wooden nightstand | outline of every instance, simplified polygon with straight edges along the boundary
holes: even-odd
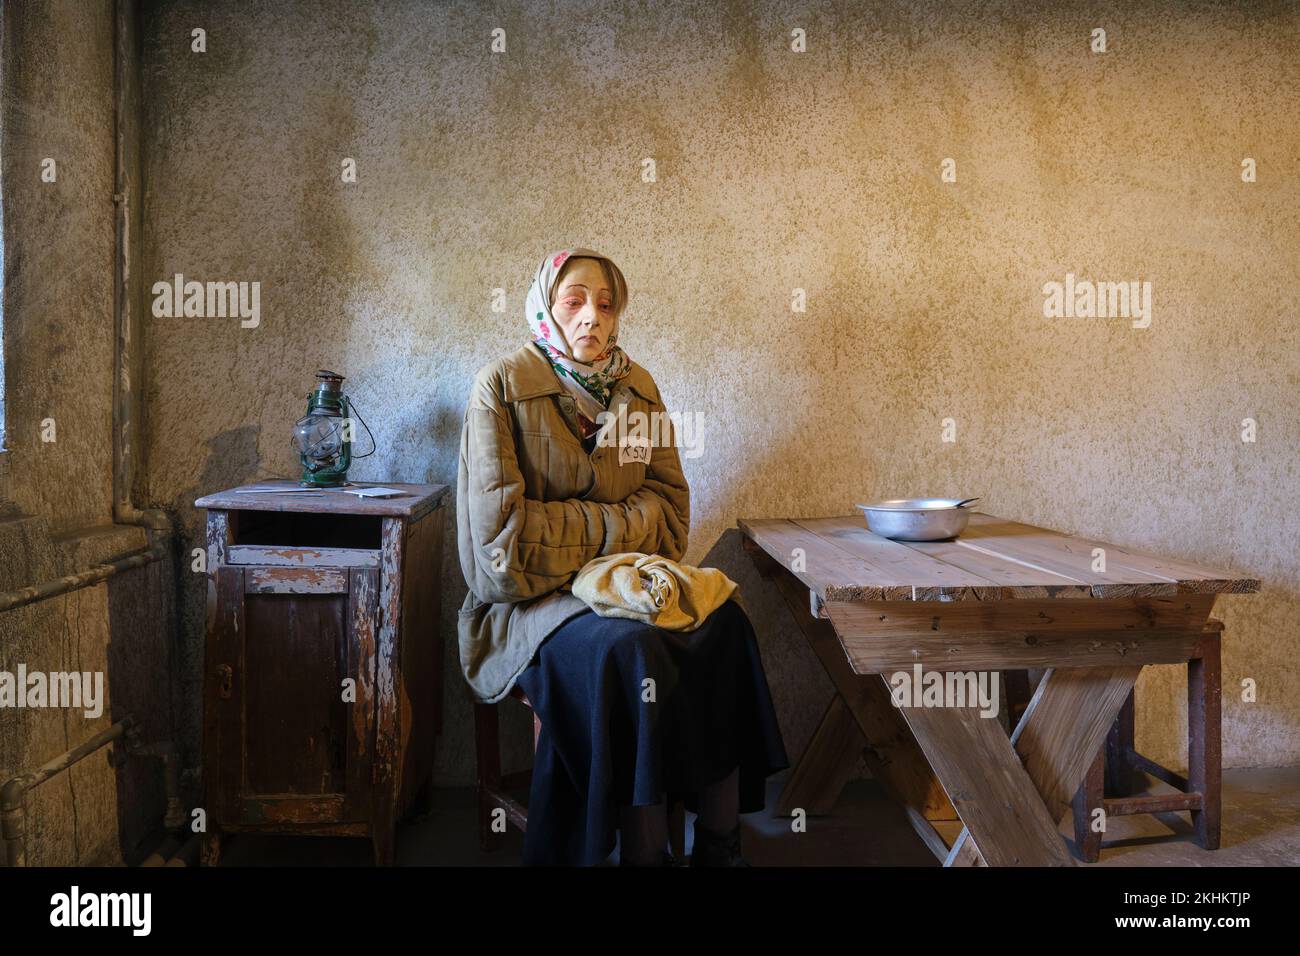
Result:
[[[236,489],[202,497],[195,506],[208,509],[206,532],[208,584],[204,695],[203,796],[207,820],[202,862],[219,862],[221,833],[244,831],[371,836],[378,866],[394,862],[396,821],[417,802],[428,805],[436,734],[440,733],[442,692],[439,621],[442,542],[447,485],[389,484],[403,497],[362,499],[338,490],[289,494],[241,493]],[[247,487],[297,487],[284,480]]]

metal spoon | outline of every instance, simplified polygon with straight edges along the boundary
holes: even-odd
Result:
[[[953,506],[959,508],[964,506],[972,502],[979,500],[981,496],[977,496],[975,497],[966,499],[959,502]]]

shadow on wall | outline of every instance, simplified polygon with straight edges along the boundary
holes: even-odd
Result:
[[[833,686],[791,617],[788,607],[778,591],[761,577],[752,560],[743,548],[744,534],[736,527],[725,531],[699,563],[703,567],[716,567],[737,583],[743,605],[754,629],[788,756],[794,761],[803,753],[833,693]]]

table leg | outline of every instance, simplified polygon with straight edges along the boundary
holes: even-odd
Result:
[[[1131,691],[1107,737],[1104,777],[1106,794],[1117,797],[1130,796],[1133,791],[1135,770],[1132,759],[1135,745],[1135,694]]]
[[[1197,841],[1204,850],[1215,850],[1220,846],[1221,813],[1221,642],[1219,633],[1206,633],[1202,639],[1201,656],[1188,662],[1188,723],[1189,733],[1188,756],[1188,790],[1202,794],[1202,809],[1190,811]]]
[[[982,717],[977,707],[908,707],[899,708],[963,821],[966,832],[989,866],[1069,866],[1074,865],[1047,809],[1001,726],[992,718]]]
[[[1054,828],[1064,816],[1072,798],[1095,759],[1118,712],[1134,686],[1141,667],[1136,665],[1119,667],[1059,668],[1047,671],[1010,741]],[[979,832],[971,830],[960,835],[949,861],[954,861],[962,852],[971,834],[987,859],[988,848],[979,843]],[[1064,847],[1058,836],[1057,845]]]
[[[1079,857],[1085,862],[1092,863],[1098,862],[1103,834],[1093,829],[1093,811],[1104,806],[1104,786],[1105,752],[1099,751],[1072,801],[1075,842]]]

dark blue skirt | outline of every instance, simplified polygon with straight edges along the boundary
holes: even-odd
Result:
[[[729,599],[693,632],[672,632],[632,620],[600,617],[590,610],[567,621],[545,640],[518,681],[542,722],[532,776],[524,854],[524,864],[597,865],[614,851],[620,807],[650,805],[681,798],[689,811],[697,812],[700,790],[723,779],[739,766],[739,812],[754,812],[765,808],[765,778],[789,765],[752,627],[742,607]]]

